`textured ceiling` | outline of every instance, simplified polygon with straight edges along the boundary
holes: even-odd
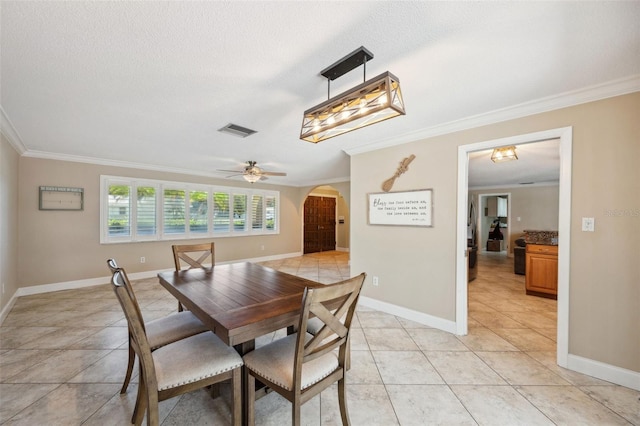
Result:
[[[640,2],[217,2],[104,2],[1,1],[1,100],[4,132],[25,149],[25,155],[115,163],[225,177],[216,169],[236,169],[249,159],[268,170],[288,172],[288,177],[271,177],[268,183],[302,185],[340,181],[349,178],[349,152],[414,140],[423,132],[465,119],[640,74]],[[389,70],[400,78],[408,114],[316,145],[298,140],[303,111],[327,99],[327,84],[319,71],[363,44],[376,56],[367,65],[367,77]],[[362,67],[332,82],[332,95],[362,82]],[[259,131],[245,140],[216,131],[230,122]],[[518,181],[537,178],[518,175]]]

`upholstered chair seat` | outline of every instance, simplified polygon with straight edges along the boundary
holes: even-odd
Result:
[[[242,366],[242,359],[234,349],[223,342],[211,332],[207,332],[190,337],[162,347],[152,352],[157,380],[158,391],[163,391],[208,378],[233,370]]]
[[[244,356],[245,367],[250,370],[289,391],[293,390],[296,341],[297,335],[293,334],[275,341],[249,353]],[[305,389],[314,384],[319,382],[337,369],[339,365],[337,353],[333,351],[303,364],[302,369],[301,389]],[[306,340],[308,341],[313,337],[307,333]]]
[[[195,315],[188,311],[171,313],[168,316],[145,322],[145,326],[150,347],[153,350],[187,337],[189,337],[209,330]]]

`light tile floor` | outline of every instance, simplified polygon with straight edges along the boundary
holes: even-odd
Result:
[[[387,314],[362,307],[358,308],[352,339],[352,368],[348,373],[348,401],[352,423],[358,425],[486,424],[490,425],[541,424],[640,424],[640,393],[558,367],[555,362],[556,301],[524,295],[524,277],[512,273],[512,260],[492,253],[480,256],[478,278],[469,285],[469,335],[456,336]],[[137,386],[136,378],[125,396],[118,394],[126,364],[127,330],[124,318],[109,285],[58,292],[19,298],[0,328],[0,423],[31,425],[126,425],[133,409]],[[222,397],[213,399],[203,390],[171,399],[160,404],[162,425],[229,424],[228,392],[223,388]],[[328,252],[263,263],[273,268],[326,283],[349,277],[348,253]],[[157,318],[175,310],[176,302],[153,278],[133,282],[146,320]],[[341,423],[335,386],[302,406],[303,424],[332,425]],[[290,404],[277,394],[272,393],[256,402],[257,422],[261,425],[281,425],[290,423]],[[284,334],[280,331],[263,337],[256,344],[261,345]]]

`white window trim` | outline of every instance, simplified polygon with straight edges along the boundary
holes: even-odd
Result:
[[[280,192],[270,190],[223,186],[217,185],[206,185],[195,183],[157,180],[105,175],[100,176],[100,244],[106,244],[187,239],[222,238],[279,234],[280,224]],[[108,187],[115,184],[131,186],[130,217],[129,223],[130,229],[130,236],[110,236],[108,226],[109,209],[108,196]],[[156,187],[156,235],[143,236],[137,235],[137,206],[136,201],[137,187]],[[185,233],[178,233],[164,234],[164,212],[163,205],[165,189],[185,190]],[[190,191],[206,191],[208,195],[208,232],[190,232],[189,227],[189,195]],[[252,195],[261,195],[263,205],[262,213],[266,216],[266,200],[270,197],[275,199],[275,225],[273,230],[267,229],[267,219],[263,216],[261,229],[253,229],[252,222]],[[214,213],[214,194],[218,192],[228,193],[230,197],[229,204],[229,228],[226,232],[214,231],[213,217]],[[235,230],[233,224],[233,197],[237,195],[247,196],[245,226],[243,230]]]

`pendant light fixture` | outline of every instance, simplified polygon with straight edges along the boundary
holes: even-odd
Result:
[[[502,162],[514,160],[517,160],[518,158],[516,154],[516,146],[505,146],[507,147],[495,148],[492,153],[491,158],[492,162]]]
[[[404,103],[398,78],[388,71],[366,81],[366,62],[374,57],[365,47],[361,47],[320,72],[327,79],[328,87],[328,100],[305,111],[303,117],[300,139],[310,142],[315,143],[391,118],[401,115],[405,115]],[[332,98],[330,96],[330,82],[361,65],[364,65],[364,82],[357,86]]]

